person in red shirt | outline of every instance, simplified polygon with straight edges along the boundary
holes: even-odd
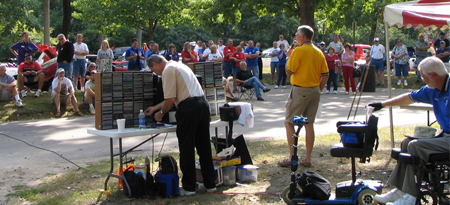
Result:
[[[235,77],[236,73],[233,68],[235,66],[230,58],[230,57],[235,51],[236,53],[236,47],[233,46],[233,41],[230,37],[227,42],[227,46],[224,48],[223,53],[224,57],[223,70],[223,76],[224,78],[228,78],[229,75],[232,75],[234,79],[236,79]],[[237,90],[237,84],[236,84],[233,79],[233,85],[234,91]]]
[[[198,62],[198,57],[194,50],[193,52],[192,46],[188,43],[190,42],[186,42],[184,45],[184,48],[182,52],[181,51],[182,62],[185,63],[193,63]]]
[[[239,70],[241,69],[240,66],[240,62],[244,61],[244,62],[246,61],[246,57],[244,53],[242,52],[243,48],[241,46],[237,46],[236,48],[236,52],[232,53],[229,57],[230,60],[234,61],[234,66],[232,70],[232,72],[234,79],[236,79],[236,75]],[[234,89],[234,93],[237,89],[237,83],[233,83]]]
[[[24,86],[25,83],[32,83],[37,82],[38,84],[38,90],[35,94],[35,97],[39,97],[42,91],[41,90],[43,86],[45,78],[45,74],[42,71],[42,69],[39,63],[35,62],[32,60],[32,56],[28,54],[25,54],[25,61],[21,63],[20,64],[18,68],[18,75],[17,77],[19,89],[21,90],[21,96],[22,98],[27,97],[27,91]]]

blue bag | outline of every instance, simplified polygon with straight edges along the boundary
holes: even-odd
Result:
[[[158,194],[162,197],[166,198],[166,197],[170,198],[174,197],[179,196],[179,178],[178,173],[164,174],[162,174],[160,170],[156,174],[155,179],[156,183],[158,186]]]
[[[363,148],[364,146],[364,139],[365,133],[363,132],[358,133],[344,132],[345,133],[340,133],[341,139],[342,142],[344,147],[359,148]],[[362,123],[348,123],[351,124],[365,124],[361,122]]]

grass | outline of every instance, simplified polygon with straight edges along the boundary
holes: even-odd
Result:
[[[51,92],[43,92],[40,97],[36,98],[33,93],[28,93],[27,98],[21,98],[24,106],[23,108],[19,108],[15,106],[15,101],[0,101],[0,107],[3,107],[5,109],[0,109],[0,122],[14,121],[29,120],[42,119],[46,119],[55,118],[54,116],[56,113],[56,109],[55,105],[51,101]],[[80,91],[76,91],[75,95],[77,99],[79,108],[82,113],[86,115],[90,115],[89,110],[89,106],[83,103],[83,95],[84,93]],[[61,106],[61,111],[62,117],[76,116],[74,113],[74,109],[72,105],[68,105],[67,107]]]
[[[286,140],[272,141],[246,142],[254,164],[260,168],[257,182],[243,183],[237,186],[218,186],[218,193],[214,194],[198,193],[197,196],[166,199],[159,197],[155,200],[143,199],[129,199],[119,190],[117,180],[113,178],[109,179],[108,188],[109,192],[102,192],[106,175],[109,171],[109,161],[103,161],[90,165],[85,169],[71,170],[62,174],[51,175],[40,180],[41,184],[35,187],[15,186],[16,192],[8,195],[8,204],[132,204],[136,205],[145,204],[284,204],[279,195],[284,187],[289,186],[290,174],[290,169],[278,167],[277,162],[285,157],[288,150]],[[313,153],[313,166],[309,170],[319,173],[330,181],[333,187],[340,181],[350,180],[350,160],[345,158],[335,158],[330,156],[329,151],[331,146],[339,141],[339,134],[331,134],[333,135],[317,136]],[[396,162],[390,162],[390,143],[389,128],[379,129],[380,143],[377,151],[375,151],[370,161],[364,164],[357,163],[358,178],[367,179],[374,178],[383,182],[387,180]],[[404,138],[403,134],[410,134],[414,132],[414,126],[403,126],[394,128],[396,148]],[[303,156],[305,145],[303,135],[299,140],[299,156]],[[135,155],[136,163],[143,163],[144,159],[141,153]],[[157,164],[153,163],[152,174],[155,174]],[[179,161],[178,154],[171,153],[175,158]],[[298,172],[305,172],[305,168],[299,168]]]

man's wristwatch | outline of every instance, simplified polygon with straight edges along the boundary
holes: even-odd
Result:
[[[164,115],[164,113],[161,109],[160,112],[160,114]]]

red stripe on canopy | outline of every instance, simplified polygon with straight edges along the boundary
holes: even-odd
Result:
[[[447,24],[447,19],[450,19],[450,15],[444,14],[434,14],[418,12],[410,11],[406,11],[406,10],[402,12],[403,20],[403,25],[406,25],[410,24],[415,27],[421,24],[425,27],[432,25],[436,25],[437,27],[441,27]]]

